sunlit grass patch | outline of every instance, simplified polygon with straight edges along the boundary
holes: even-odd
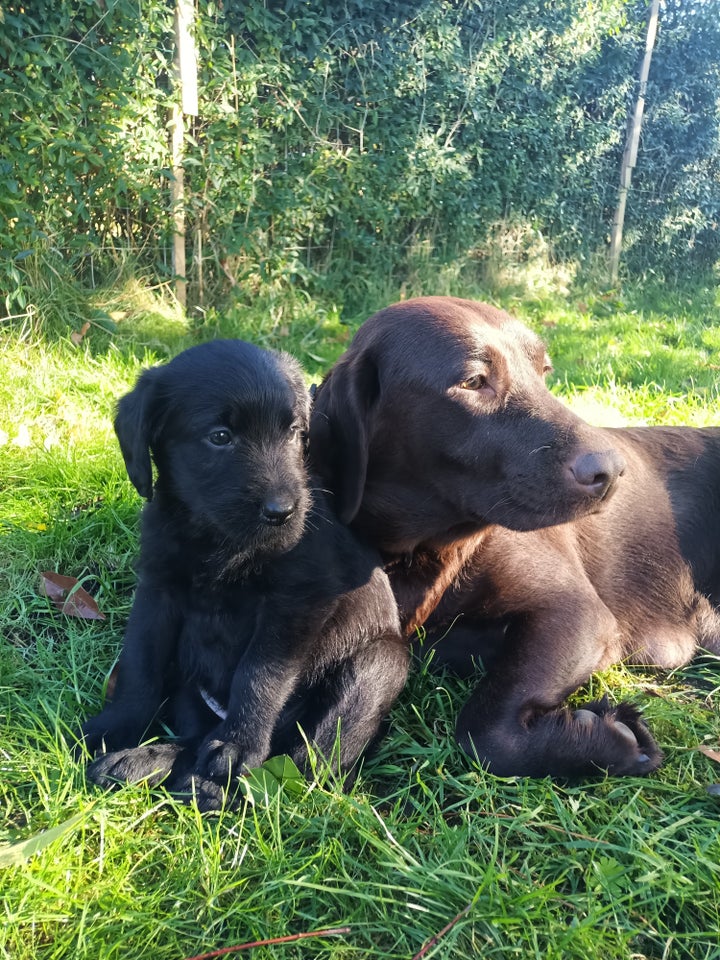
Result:
[[[265,348],[288,351],[298,358],[309,376],[316,379],[322,375],[342,353],[353,332],[343,320],[337,306],[318,303],[301,292],[280,296],[267,292],[249,299],[239,298],[229,304],[224,311],[209,310],[205,313],[199,333],[202,338],[235,337],[251,341]]]
[[[362,318],[304,296],[239,298],[225,310],[194,312],[186,323],[164,291],[146,291],[125,281],[91,304],[111,317],[115,330],[91,325],[77,345],[69,335],[83,326],[5,327],[0,336],[0,843],[19,843],[59,826],[59,834],[29,858],[0,868],[0,955],[19,960],[177,960],[240,943],[339,926],[351,928],[347,934],[253,949],[254,959],[411,960],[442,930],[446,931],[425,957],[560,960],[716,960],[720,914],[720,801],[706,790],[720,779],[720,765],[698,747],[720,748],[720,671],[713,657],[667,675],[620,665],[595,676],[574,701],[607,694],[611,702],[628,699],[642,711],[666,754],[662,770],[648,779],[602,777],[579,784],[492,777],[461,752],[453,740],[457,712],[473,684],[414,665],[408,685],[393,711],[389,733],[351,791],[342,794],[329,771],[297,794],[284,790],[235,812],[206,817],[143,784],[104,794],[85,782],[83,765],[71,754],[78,724],[102,705],[106,677],[118,653],[132,598],[140,500],[127,479],[112,428],[114,405],[143,368],[209,336],[239,336],[296,353],[313,379],[328,368]],[[367,286],[373,310],[404,294],[447,293],[490,299],[520,315],[547,339],[556,366],[548,380],[554,392],[594,423],[720,423],[716,364],[720,311],[710,293],[628,290],[624,293],[493,290],[449,269],[441,275],[420,273],[395,289]],[[61,614],[39,590],[43,569],[76,576],[106,614],[106,621],[86,621]]]

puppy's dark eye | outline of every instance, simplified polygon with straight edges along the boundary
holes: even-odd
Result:
[[[232,437],[230,431],[223,429],[219,429],[210,433],[207,438],[210,442],[212,444],[216,446],[228,446],[232,441]]]

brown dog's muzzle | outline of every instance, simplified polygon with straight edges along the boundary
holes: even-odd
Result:
[[[586,496],[599,501],[606,500],[614,491],[618,478],[624,473],[626,465],[624,459],[613,450],[580,454],[568,467],[569,480]]]

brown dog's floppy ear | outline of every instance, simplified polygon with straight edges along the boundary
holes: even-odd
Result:
[[[338,516],[343,523],[350,523],[360,508],[366,480],[370,439],[373,431],[374,412],[380,393],[379,371],[373,358],[367,350],[349,360],[341,358],[317,389],[311,417],[310,436],[310,456],[313,464],[330,484],[336,497]]]
[[[121,398],[118,403],[114,426],[129,478],[142,497],[151,500],[153,491],[152,464],[150,454],[151,435],[152,431],[151,408],[155,393],[157,371],[149,370],[142,374],[133,390]]]

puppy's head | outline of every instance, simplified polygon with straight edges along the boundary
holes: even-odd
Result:
[[[597,509],[610,494],[625,464],[610,448],[605,434],[588,426],[550,394],[544,381],[551,364],[542,341],[519,321],[488,305],[453,298],[431,297],[402,302],[377,313],[362,325],[349,348],[318,389],[311,420],[310,449],[312,463],[335,492],[341,519],[355,523],[384,549],[405,551],[424,540],[452,539],[493,523],[524,531],[567,521]]]
[[[309,398],[298,363],[288,355],[264,350],[239,340],[220,340],[189,348],[165,365],[144,371],[134,389],[120,400],[114,425],[129,476],[140,495],[150,500],[153,495],[153,460],[157,469],[156,493],[162,505],[180,512],[192,533],[249,556],[267,556],[290,549],[301,537],[309,502],[304,452],[309,413]]]

